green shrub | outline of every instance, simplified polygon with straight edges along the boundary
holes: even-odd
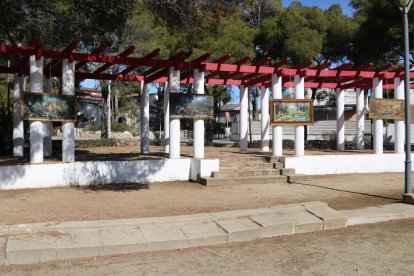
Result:
[[[111,126],[111,130],[114,132],[121,132],[130,131],[131,133],[132,129],[129,125],[117,123],[113,123]]]
[[[81,140],[76,140],[76,142],[75,147],[80,148],[93,147],[97,147],[104,146],[102,147],[113,146],[117,146],[121,145],[122,141],[119,140],[114,138],[101,138],[103,139],[99,139]]]
[[[83,129],[86,131],[89,131],[94,132],[102,130],[100,129],[102,128],[98,125],[89,125]]]

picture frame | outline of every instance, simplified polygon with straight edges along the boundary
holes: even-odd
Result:
[[[369,104],[369,110],[368,117],[371,119],[396,120],[405,120],[405,100],[401,99],[387,99],[371,98]]]
[[[213,119],[213,97],[209,95],[201,94],[170,93],[170,118],[189,119]]]
[[[303,99],[274,99],[270,101],[271,121],[271,125],[296,125],[300,126],[305,125],[310,125],[314,124],[314,119],[313,100]]]
[[[21,109],[21,116],[22,120],[35,121],[44,121],[67,122],[76,122],[77,106],[76,95],[56,95],[30,92],[26,92],[21,95],[20,101]]]

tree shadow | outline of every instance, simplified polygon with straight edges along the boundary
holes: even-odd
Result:
[[[72,186],[75,188],[82,190],[87,193],[90,192],[106,191],[119,192],[137,191],[145,189],[149,189],[149,184],[147,183],[121,183],[117,184],[113,183],[109,183],[111,184],[101,184],[85,186]]]
[[[297,185],[308,186],[326,189],[336,191],[348,193],[355,194],[372,197],[390,200],[393,200],[399,202],[401,201],[401,198],[396,198],[378,195],[368,193],[352,191],[336,188],[328,187],[320,185],[311,184],[307,183],[298,183],[294,183]]]

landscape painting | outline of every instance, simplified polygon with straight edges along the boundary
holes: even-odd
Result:
[[[369,119],[376,119],[397,120],[405,120],[405,104],[404,100],[388,99],[382,99],[370,98],[369,115]]]
[[[181,118],[192,119],[196,118],[205,119],[213,118],[213,99],[211,95],[194,94],[174,93],[170,93],[170,118]]]
[[[35,93],[24,93],[21,101],[21,105],[22,119],[25,120],[53,121],[64,122],[76,122],[76,100],[75,96],[63,95],[50,95]]]
[[[313,111],[313,100],[284,100],[271,100],[271,125],[309,125],[313,124],[314,120]]]

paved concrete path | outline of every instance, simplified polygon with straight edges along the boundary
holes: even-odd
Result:
[[[29,264],[55,260],[60,260],[141,252],[175,249],[249,241],[267,237],[273,237],[341,228],[345,227],[349,224],[357,224],[384,221],[395,219],[414,217],[414,206],[402,204],[393,204],[381,207],[339,212],[332,209],[324,202],[307,202],[307,203],[272,206],[268,208],[242,210],[167,217],[97,221],[55,222],[20,225],[10,225],[0,227],[0,264]]]

